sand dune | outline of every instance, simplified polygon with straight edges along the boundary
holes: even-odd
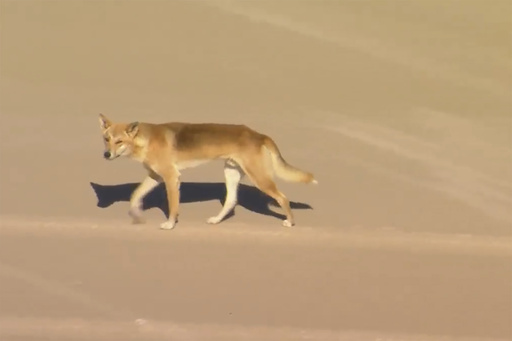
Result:
[[[376,1],[152,1],[1,1],[0,6],[0,197],[0,339],[11,340],[379,340],[512,340],[512,129],[512,4],[507,1]],[[247,180],[240,190],[240,202],[234,215],[217,227],[205,224],[206,219],[219,211],[224,194],[222,165],[217,162],[183,172],[181,220],[172,232],[157,229],[166,212],[160,187],[145,201],[147,224],[131,225],[127,215],[127,199],[144,174],[142,167],[126,160],[104,161],[97,116],[101,112],[117,121],[177,121],[243,123],[273,136],[288,161],[315,174],[319,186],[277,183],[292,202],[298,225],[288,230],[280,227],[281,212]]]

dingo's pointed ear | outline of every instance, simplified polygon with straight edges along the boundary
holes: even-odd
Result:
[[[133,137],[137,134],[139,127],[139,122],[133,122],[129,124],[126,129],[126,133],[130,136]]]
[[[103,114],[100,113],[99,115],[100,127],[103,130],[105,130],[109,128],[112,124],[110,120],[106,118]]]

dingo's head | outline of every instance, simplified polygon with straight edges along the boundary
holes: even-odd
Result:
[[[108,160],[112,160],[120,156],[129,156],[132,154],[134,145],[133,141],[138,132],[139,124],[138,122],[134,122],[127,124],[114,124],[102,114],[99,115],[100,126],[103,136],[105,148],[104,158]]]

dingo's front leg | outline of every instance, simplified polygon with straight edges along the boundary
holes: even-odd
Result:
[[[145,196],[158,185],[159,182],[156,176],[152,175],[148,175],[135,190],[132,194],[130,200],[130,205],[129,214],[132,218],[134,224],[143,223],[144,221],[141,216],[142,214],[142,201]]]
[[[180,192],[180,181],[179,174],[177,171],[164,177],[165,186],[166,186],[167,197],[169,205],[169,215],[168,220],[160,225],[160,229],[170,229],[174,228],[176,223],[179,212]]]

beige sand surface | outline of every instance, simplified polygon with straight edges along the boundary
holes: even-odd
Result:
[[[57,1],[1,0],[0,13],[0,340],[512,340],[512,2],[503,0],[329,1]],[[172,232],[157,229],[164,217],[161,187],[147,198],[146,225],[131,225],[127,215],[129,193],[144,176],[143,167],[127,160],[104,161],[97,116],[101,112],[115,120],[220,122],[247,124],[274,137],[288,161],[317,175],[318,187],[279,182],[279,186],[294,203],[297,226],[287,230],[280,225],[280,217],[265,208],[268,200],[244,180],[235,215],[216,227],[204,221],[219,210],[224,193],[221,162],[183,172],[181,220]]]

